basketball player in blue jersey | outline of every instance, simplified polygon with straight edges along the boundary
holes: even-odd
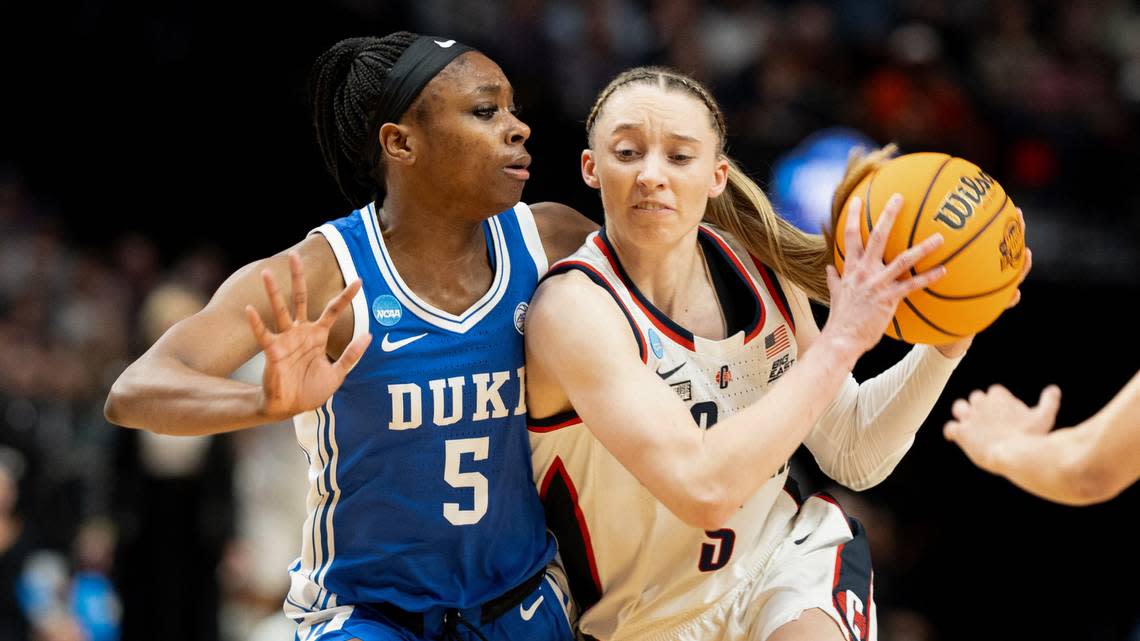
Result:
[[[787,459],[804,442],[828,476],[857,490],[885,479],[904,454],[970,341],[914,348],[903,360],[875,378],[858,384],[850,374],[857,359],[878,342],[904,295],[934,283],[946,270],[941,266],[911,277],[909,269],[942,243],[933,235],[884,265],[883,250],[902,200],[893,198],[863,248],[855,213],[843,233],[856,255],[840,278],[829,263],[830,240],[804,234],[777,218],[762,191],[725,156],[725,118],[707,90],[689,77],[664,68],[637,68],[621,74],[604,89],[586,123],[589,148],[582,153],[582,176],[601,193],[606,225],[571,257],[554,265],[536,294],[527,325],[528,399],[535,473],[581,615],[580,631],[600,640],[864,641],[877,638],[871,568],[865,533],[827,494],[802,499],[788,483]],[[836,203],[885,155],[880,152],[852,162]],[[827,323],[819,330],[809,308],[809,297],[831,304]]]
[[[548,263],[571,252],[595,226],[570,208],[552,204],[526,205],[518,202],[528,174],[527,126],[515,116],[511,86],[495,62],[452,39],[401,33],[340,41],[317,59],[311,86],[317,136],[327,167],[356,210],[321,227],[287,252],[250,264],[229,277],[203,311],[173,328],[120,376],[107,400],[106,414],[114,423],[163,433],[188,435],[224,432],[294,417],[297,436],[309,464],[308,513],[285,607],[303,641],[445,639],[571,639],[569,603],[531,475],[525,416],[522,328],[529,300]],[[261,387],[224,378],[261,349],[267,358]]]

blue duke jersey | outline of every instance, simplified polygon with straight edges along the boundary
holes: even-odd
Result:
[[[359,603],[385,602],[416,613],[435,606],[469,609],[496,597],[538,573],[556,553],[532,479],[525,418],[523,321],[529,300],[547,264],[532,214],[524,203],[484,221],[489,260],[494,268],[493,283],[485,295],[459,316],[436,309],[416,296],[402,281],[385,247],[373,204],[317,229],[332,246],[346,283],[360,277],[364,285],[352,302],[355,336],[370,331],[374,340],[337,392],[318,410],[295,417],[297,438],[309,461],[308,517],[304,525],[301,557],[293,564],[286,612],[296,619],[315,611]]]

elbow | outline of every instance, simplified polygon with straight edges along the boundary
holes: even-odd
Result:
[[[727,521],[739,510],[741,502],[730,496],[730,492],[725,488],[714,485],[700,490],[693,490],[691,485],[686,492],[682,504],[674,512],[678,517],[687,524],[705,530],[716,530],[722,528]]]
[[[1068,504],[1078,506],[1090,505],[1105,502],[1116,497],[1127,485],[1114,470],[1098,461],[1082,458],[1063,463],[1062,477],[1066,479],[1066,485],[1070,490]]]
[[[853,491],[860,492],[865,491],[879,484],[883,480],[880,478],[833,478],[841,485]]]
[[[124,408],[125,400],[121,391],[119,382],[117,380],[109,392],[104,405],[104,416],[107,421],[113,424],[122,426],[124,423]]]
[[[853,491],[860,492],[873,488],[887,478],[897,465],[899,458],[892,458],[882,461],[876,468],[869,465],[859,465],[858,461],[841,459],[830,465],[820,465],[822,471],[830,478],[844,487]]]
[[[104,406],[104,416],[108,422],[123,427],[131,428],[136,426],[130,423],[130,408],[132,404],[132,396],[129,391],[128,386],[121,376],[113,385],[107,396]]]

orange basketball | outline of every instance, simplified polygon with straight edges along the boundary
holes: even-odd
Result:
[[[911,293],[900,305],[885,334],[909,343],[944,344],[983,330],[1003,312],[1015,293],[1024,261],[1024,230],[1015,207],[1002,187],[991,177],[967,160],[938,153],[914,153],[894,158],[863,179],[848,198],[859,196],[863,201],[859,225],[864,244],[892,193],[900,193],[905,201],[886,245],[884,261],[889,263],[896,255],[935,233],[942,233],[945,243],[915,266],[914,274],[942,264],[948,273],[928,288]],[[836,266],[842,274],[844,255],[844,228],[847,210],[846,202],[836,225]]]

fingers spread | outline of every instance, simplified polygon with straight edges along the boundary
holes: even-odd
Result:
[[[307,284],[304,277],[302,259],[297,251],[289,251],[289,259],[292,283],[294,318],[301,320],[307,320],[308,316],[307,303]]]
[[[869,235],[866,248],[866,254],[881,261],[883,256],[886,244],[902,206],[902,195],[895,193],[888,201],[874,228]]]
[[[341,356],[334,365],[334,367],[343,379],[355,366],[359,361],[370,343],[372,338],[371,334],[364,334],[353,339],[345,349]]]
[[[277,330],[284,331],[293,323],[284,297],[280,291],[275,278],[270,270],[266,269],[261,272],[264,285],[270,301],[271,308],[273,312]]]
[[[920,243],[900,253],[891,263],[888,267],[887,274],[891,279],[895,279],[902,275],[919,262],[934,251],[944,243],[944,238],[939,232],[925,239]]]
[[[360,279],[356,279],[351,283],[327,304],[321,315],[317,323],[330,329],[343,312],[350,304],[352,299],[361,288],[362,283]]]
[[[258,343],[263,349],[267,349],[272,342],[272,338],[273,334],[268,330],[261,318],[260,315],[252,305],[247,305],[245,308],[246,315]]]
[[[963,399],[957,399],[952,405],[951,412],[954,417],[959,420],[964,420],[970,411],[970,403]]]
[[[915,276],[897,282],[896,286],[899,291],[899,297],[900,299],[911,293],[928,287],[943,277],[947,272],[947,267],[939,265]]]

